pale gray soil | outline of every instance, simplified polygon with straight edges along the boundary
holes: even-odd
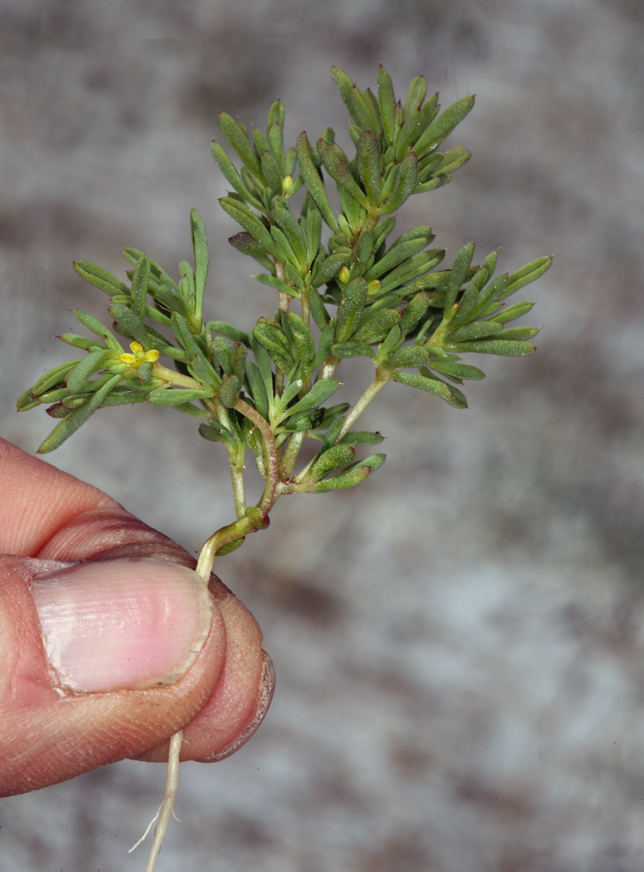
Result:
[[[77,256],[123,271],[118,246],[136,245],[170,268],[189,253],[188,212],[193,205],[205,218],[213,245],[208,315],[248,326],[275,303],[249,276],[254,264],[231,250],[225,238],[237,230],[216,204],[226,189],[208,152],[219,107],[261,126],[276,95],[286,102],[288,135],[345,125],[345,110],[327,74],[335,62],[366,87],[382,59],[401,90],[421,70],[446,103],[476,91],[477,108],[450,141],[471,148],[474,158],[448,186],[413,203],[401,222],[431,224],[450,258],[465,241],[476,239],[481,257],[500,245],[499,269],[512,271],[538,255],[555,253],[554,267],[526,296],[539,302],[531,320],[543,326],[537,355],[526,360],[482,361],[491,378],[469,387],[470,410],[462,412],[402,387],[384,392],[365,422],[387,434],[388,464],[356,492],[278,503],[271,529],[225,560],[218,572],[255,612],[276,665],[279,682],[271,713],[254,740],[236,756],[218,766],[185,765],[178,807],[158,872],[605,872],[640,872],[644,867],[644,601],[642,595],[644,483],[644,311],[641,280],[644,225],[644,6],[637,0],[435,0],[287,2],[1,0],[0,5],[0,317],[2,435],[33,452],[48,429],[45,413],[14,414],[16,396],[67,352],[52,336],[73,328],[73,305],[103,316],[106,298],[76,278],[70,264]],[[228,476],[219,447],[199,440],[189,419],[141,407],[98,414],[52,461],[107,490],[130,509],[192,550],[229,515]],[[164,767],[124,762],[40,793],[0,801],[0,872],[128,872],[145,866],[145,848],[127,855],[159,803]]]

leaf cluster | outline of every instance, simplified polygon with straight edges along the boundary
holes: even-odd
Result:
[[[219,142],[213,141],[211,153],[232,189],[219,203],[240,228],[228,241],[260,265],[257,281],[277,292],[277,311],[246,330],[221,321],[203,319],[204,292],[209,265],[206,232],[201,216],[191,211],[193,262],[180,261],[178,282],[143,252],[126,247],[127,284],[92,263],[76,261],[75,272],[108,295],[112,330],[80,309],[73,312],[92,338],[67,333],[59,338],[86,355],[52,369],[18,399],[19,411],[45,404],[58,423],[38,450],[53,451],[101,407],[145,402],[173,408],[202,420],[198,430],[204,438],[224,444],[233,470],[242,470],[244,450],[251,449],[273,499],[276,492],[318,492],[355,486],[383,463],[384,454],[355,460],[355,445],[378,444],[381,434],[352,430],[367,401],[390,380],[440,396],[456,408],[467,402],[458,385],[484,377],[482,371],[459,358],[468,352],[515,356],[530,355],[536,328],[508,326],[530,310],[532,303],[507,304],[510,297],[549,268],[551,258],[540,258],[513,273],[495,277],[496,251],[475,265],[473,242],[461,248],[449,269],[437,269],[445,252],[432,247],[432,228],[421,226],[395,236],[395,214],[411,195],[425,193],[446,184],[471,155],[465,148],[437,149],[473,107],[475,97],[465,97],[441,112],[437,93],[429,97],[423,76],[412,80],[404,104],[396,99],[390,75],[380,66],[376,93],[361,90],[336,66],[330,73],[351,118],[349,133],[355,154],[349,158],[328,127],[313,145],[304,131],[291,148],[284,147],[284,107],[279,99],[271,106],[265,133],[220,112],[218,125],[241,164],[238,169]],[[356,404],[328,404],[340,383],[335,374],[343,361],[364,355],[374,365],[374,384]],[[313,459],[297,474],[292,471],[304,438],[321,443]]]

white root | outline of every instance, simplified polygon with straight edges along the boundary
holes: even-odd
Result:
[[[174,804],[177,792],[181,749],[183,741],[183,730],[173,735],[170,741],[166,785],[163,802],[141,839],[134,845],[130,852],[134,850],[146,837],[154,822],[158,820],[146,867],[145,872],[154,872],[156,864],[168,827],[171,814],[178,820],[174,814]],[[216,548],[208,547],[211,540],[207,540],[200,554],[196,571],[207,585],[209,580]]]
[[[161,810],[161,805],[160,805],[155,815],[148,825],[143,835],[139,839],[128,851],[128,853],[132,853],[146,838],[157,819]]]
[[[164,798],[158,813],[159,820],[155,830],[153,841],[148,858],[145,872],[154,872],[158,856],[167,831],[170,818],[173,813],[174,802],[177,793],[181,746],[183,738],[182,731],[178,731],[170,740],[167,777]]]

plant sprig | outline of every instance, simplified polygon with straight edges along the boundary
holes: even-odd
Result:
[[[225,446],[231,473],[236,519],[212,535],[201,552],[197,570],[207,581],[214,558],[234,551],[249,533],[266,528],[274,502],[286,493],[321,493],[355,487],[380,467],[386,458],[381,452],[357,459],[355,450],[382,442],[381,434],[353,429],[370,402],[392,381],[439,396],[457,409],[467,406],[462,383],[484,378],[482,370],[460,359],[464,353],[529,356],[537,328],[512,325],[533,307],[530,302],[508,303],[509,298],[549,269],[552,258],[541,257],[514,272],[495,276],[497,252],[474,264],[474,243],[463,245],[449,268],[438,269],[446,252],[432,247],[432,228],[422,225],[395,236],[396,214],[409,198],[444,186],[472,155],[460,146],[441,153],[437,149],[474,107],[474,96],[464,97],[441,113],[437,93],[429,97],[423,76],[412,79],[404,104],[396,100],[390,75],[380,66],[376,93],[361,90],[336,66],[330,72],[350,115],[349,137],[355,153],[349,158],[328,127],[313,145],[304,131],[288,149],[283,142],[284,108],[279,99],[270,107],[266,134],[220,112],[218,125],[242,164],[236,167],[220,144],[213,140],[212,155],[232,189],[219,204],[241,228],[228,242],[260,265],[255,280],[277,293],[277,308],[247,331],[220,320],[204,320],[204,297],[209,261],[205,223],[194,209],[190,217],[194,259],[180,261],[178,282],[146,254],[131,247],[122,251],[130,265],[125,282],[85,260],[73,264],[79,276],[108,295],[112,330],[82,310],[72,310],[91,337],[67,333],[58,337],[85,355],[52,369],[18,399],[19,412],[44,404],[57,423],[38,449],[41,454],[56,449],[102,407],[142,403],[171,407],[197,419],[200,436]],[[353,404],[331,402],[339,386],[338,371],[357,356],[369,358],[375,371],[371,382]],[[243,460],[249,449],[266,484],[257,503],[247,504]],[[306,440],[315,442],[317,451],[306,464],[299,461]],[[152,869],[163,833],[158,828],[148,869]],[[168,821],[173,795],[167,794],[162,819]],[[341,210],[335,211],[329,194],[332,188]]]
[[[484,378],[483,371],[459,359],[468,352],[515,356],[530,355],[537,328],[506,326],[531,310],[531,302],[507,305],[507,299],[550,267],[551,258],[542,257],[513,273],[494,277],[496,251],[473,266],[474,244],[469,242],[458,252],[450,269],[437,270],[445,251],[429,247],[434,239],[430,227],[416,227],[393,239],[396,212],[410,196],[441,187],[471,154],[460,146],[442,154],[436,149],[473,107],[474,97],[465,97],[441,113],[436,94],[427,99],[424,77],[413,79],[404,104],[396,102],[390,76],[381,65],[378,74],[378,95],[360,89],[336,66],[331,74],[352,119],[349,131],[356,155],[350,160],[328,127],[313,146],[304,131],[289,150],[283,141],[284,107],[278,99],[270,109],[266,134],[220,112],[220,129],[242,162],[238,170],[218,143],[213,141],[212,154],[233,190],[219,203],[243,229],[229,239],[234,248],[254,258],[263,269],[254,278],[278,293],[274,317],[261,317],[249,333],[221,321],[203,321],[203,300],[209,264],[205,223],[194,209],[190,215],[194,262],[180,261],[178,282],[141,251],[128,247],[122,252],[131,265],[126,284],[99,267],[81,260],[73,264],[77,274],[109,295],[112,330],[80,309],[73,313],[94,338],[65,333],[60,339],[87,354],[49,372],[19,398],[19,411],[47,403],[49,415],[60,420],[38,450],[43,454],[55,449],[102,407],[146,402],[204,419],[198,428],[202,437],[225,445],[231,469],[237,519],[233,525],[235,538],[221,546],[220,552],[232,550],[257,523],[249,518],[243,481],[244,453],[249,448],[267,485],[255,508],[266,516],[281,493],[317,493],[356,486],[384,462],[382,453],[356,461],[354,445],[377,444],[379,434],[351,434],[358,417],[390,380],[437,395],[458,409],[466,406],[462,382]],[[344,360],[367,356],[374,365],[374,379],[355,404],[327,405],[340,384],[335,375]],[[296,472],[298,456],[307,438],[321,443],[313,459]],[[327,179],[333,180],[342,211],[332,210]],[[306,193],[296,213],[292,196],[303,187]]]

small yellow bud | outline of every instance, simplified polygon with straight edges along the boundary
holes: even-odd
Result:
[[[368,296],[372,296],[378,293],[380,289],[381,284],[380,280],[372,280],[367,284],[368,290]]]
[[[286,194],[290,190],[293,185],[294,181],[292,175],[288,175],[283,178],[282,183],[282,194]]]
[[[350,279],[350,273],[349,269],[344,265],[340,270],[338,274],[338,281],[342,284],[347,284]]]

